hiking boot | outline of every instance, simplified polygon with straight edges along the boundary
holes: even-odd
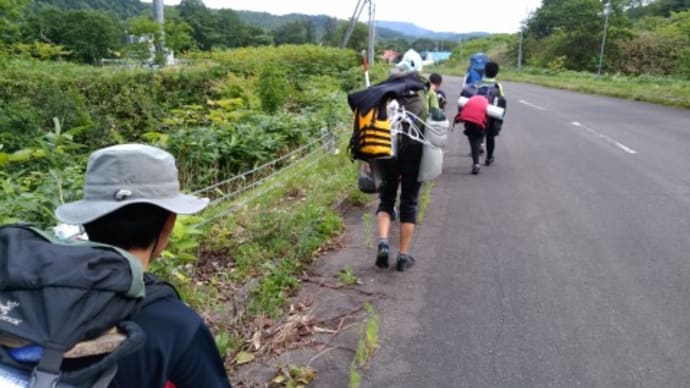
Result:
[[[408,254],[399,254],[397,258],[396,270],[400,272],[403,272],[404,270],[414,266],[415,262],[415,258]]]
[[[478,164],[474,164],[472,169],[472,173],[473,175],[477,175],[478,174],[480,169],[480,165]]]
[[[492,157],[490,157],[486,159],[485,164],[487,166],[491,165],[494,161],[494,158]]]
[[[380,268],[389,268],[389,244],[383,241],[379,241],[377,251],[377,256],[375,265]]]

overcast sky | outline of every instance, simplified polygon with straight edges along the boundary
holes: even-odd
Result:
[[[373,0],[377,10],[375,14],[377,20],[410,22],[422,27],[438,32],[463,32],[484,31],[494,33],[504,32],[509,33],[518,32],[521,20],[526,19],[529,11],[533,11],[541,5],[541,0],[386,0]],[[358,0],[203,0],[208,8],[229,8],[235,10],[261,11],[279,15],[294,13],[313,15],[322,14],[348,20],[352,16]],[[178,5],[180,0],[164,0],[165,5]],[[369,17],[366,8],[360,17],[360,21],[366,21]]]

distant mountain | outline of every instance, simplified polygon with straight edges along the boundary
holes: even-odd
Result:
[[[385,28],[384,29],[395,31],[406,36],[416,38],[427,38],[435,40],[445,40],[456,41],[468,39],[474,37],[486,36],[491,34],[484,32],[454,33],[452,32],[438,32],[426,29],[409,22],[381,21],[376,21],[377,29]]]
[[[268,31],[272,31],[288,23],[291,23],[297,21],[312,21],[318,30],[322,29],[330,21],[335,18],[324,15],[311,15],[299,14],[275,15],[265,12],[246,11],[240,10],[234,10],[239,19],[244,23],[253,26],[261,28]]]
[[[420,38],[427,38],[435,40],[439,40],[458,41],[462,39],[468,39],[472,37],[485,36],[490,34],[483,32],[457,33],[432,31],[418,26],[412,23],[406,22],[376,21],[376,34],[378,39],[385,40],[394,40],[399,39],[414,40]],[[324,15],[311,15],[299,14],[275,15],[268,13],[262,12],[235,10],[235,12],[243,23],[271,31],[285,24],[297,21],[312,21],[316,29],[317,35],[321,36],[327,23],[331,23],[336,19],[338,23],[350,20],[338,19]]]
[[[408,22],[380,21],[376,21],[377,37],[384,40],[392,40],[401,38],[412,40],[419,38],[427,38],[435,40],[446,40],[457,41],[474,37],[489,35],[489,33],[483,32],[455,33],[451,32],[440,32],[429,30]],[[338,19],[324,15],[309,15],[296,13],[284,15],[275,15],[264,12],[234,10],[241,21],[247,24],[271,31],[287,23],[298,21],[312,21],[319,32],[327,23],[336,20],[339,22],[350,20]]]
[[[435,34],[435,32],[430,30],[425,29],[414,24],[409,22],[405,22],[385,21],[377,20],[376,23],[377,28],[384,28],[399,32],[404,35],[412,37],[426,37]]]
[[[288,23],[299,21],[310,21],[314,23],[317,35],[321,36],[325,30],[328,23],[339,23],[345,21],[349,22],[349,20],[339,19],[325,15],[310,15],[293,13],[284,15],[276,15],[264,12],[260,12],[239,10],[234,10],[241,21],[246,24],[264,29],[264,30],[271,31]],[[388,28],[377,26],[377,36],[381,39],[390,40],[402,38],[407,40],[411,38],[400,32]]]

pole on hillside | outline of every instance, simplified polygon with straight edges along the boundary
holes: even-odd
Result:
[[[459,63],[463,63],[464,59],[463,48],[463,37],[461,34],[459,43],[460,49],[460,58]]]
[[[374,50],[375,42],[375,6],[373,0],[368,0],[369,6],[369,28],[368,51],[368,63],[374,65],[374,60],[375,48]]]
[[[358,0],[356,7],[350,20],[350,23],[341,43],[340,48],[343,49],[347,47],[347,44],[358,20],[365,5],[368,0]]]
[[[518,58],[518,62],[517,66],[519,72],[522,70],[523,50],[523,31],[522,26],[520,30],[519,47]]]
[[[605,21],[603,34],[600,52],[600,55],[598,69],[598,75],[601,76],[605,46],[609,15],[611,10],[611,6],[610,1],[607,1],[604,9]]]
[[[168,59],[166,54],[165,45],[164,15],[164,0],[153,0],[153,17],[155,22],[159,24],[160,30],[160,39],[155,46],[156,56],[162,59],[162,63],[160,65],[168,64]]]

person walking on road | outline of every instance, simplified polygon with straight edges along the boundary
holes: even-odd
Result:
[[[495,104],[505,109],[507,106],[507,102],[502,85],[495,79],[498,73],[500,68],[496,62],[490,61],[485,66],[484,76],[480,84],[479,89],[483,86],[495,89],[489,92],[490,95],[497,95],[499,99],[495,102],[491,100],[491,104]],[[487,166],[491,165],[494,161],[495,143],[495,139],[499,134],[502,127],[503,121],[489,117],[486,130],[486,152],[485,165]]]
[[[377,248],[376,266],[383,268],[388,268],[390,247],[388,238],[392,221],[396,215],[395,206],[400,187],[399,219],[400,223],[399,253],[396,260],[396,271],[403,271],[415,265],[415,259],[409,252],[410,245],[415,229],[417,218],[419,192],[422,185],[418,180],[423,144],[401,135],[397,155],[389,159],[375,159],[375,165],[382,178],[382,185],[379,195],[379,203],[376,215],[379,237]],[[430,101],[428,96],[429,84],[428,80],[421,75],[422,65],[421,56],[413,50],[408,50],[401,61],[397,66],[398,73],[394,73],[391,77],[407,77],[412,76],[426,85],[421,89],[411,90],[403,94],[398,100],[405,109],[419,118],[422,122],[416,123],[418,128],[423,131],[424,121],[428,118]],[[438,111],[438,101],[433,97],[434,105]],[[409,131],[409,126],[405,123],[402,131]]]
[[[455,118],[455,123],[464,122],[465,128],[464,133],[467,137],[470,145],[473,164],[472,169],[472,174],[477,175],[480,169],[479,157],[485,136],[487,150],[486,154],[485,165],[489,166],[494,162],[495,138],[502,128],[502,121],[488,116],[487,111],[488,104],[496,105],[505,109],[506,101],[501,84],[497,82],[495,78],[499,70],[499,65],[494,62],[488,62],[485,67],[484,76],[481,82],[465,86],[460,95],[469,99],[464,106],[459,107],[459,111]]]

